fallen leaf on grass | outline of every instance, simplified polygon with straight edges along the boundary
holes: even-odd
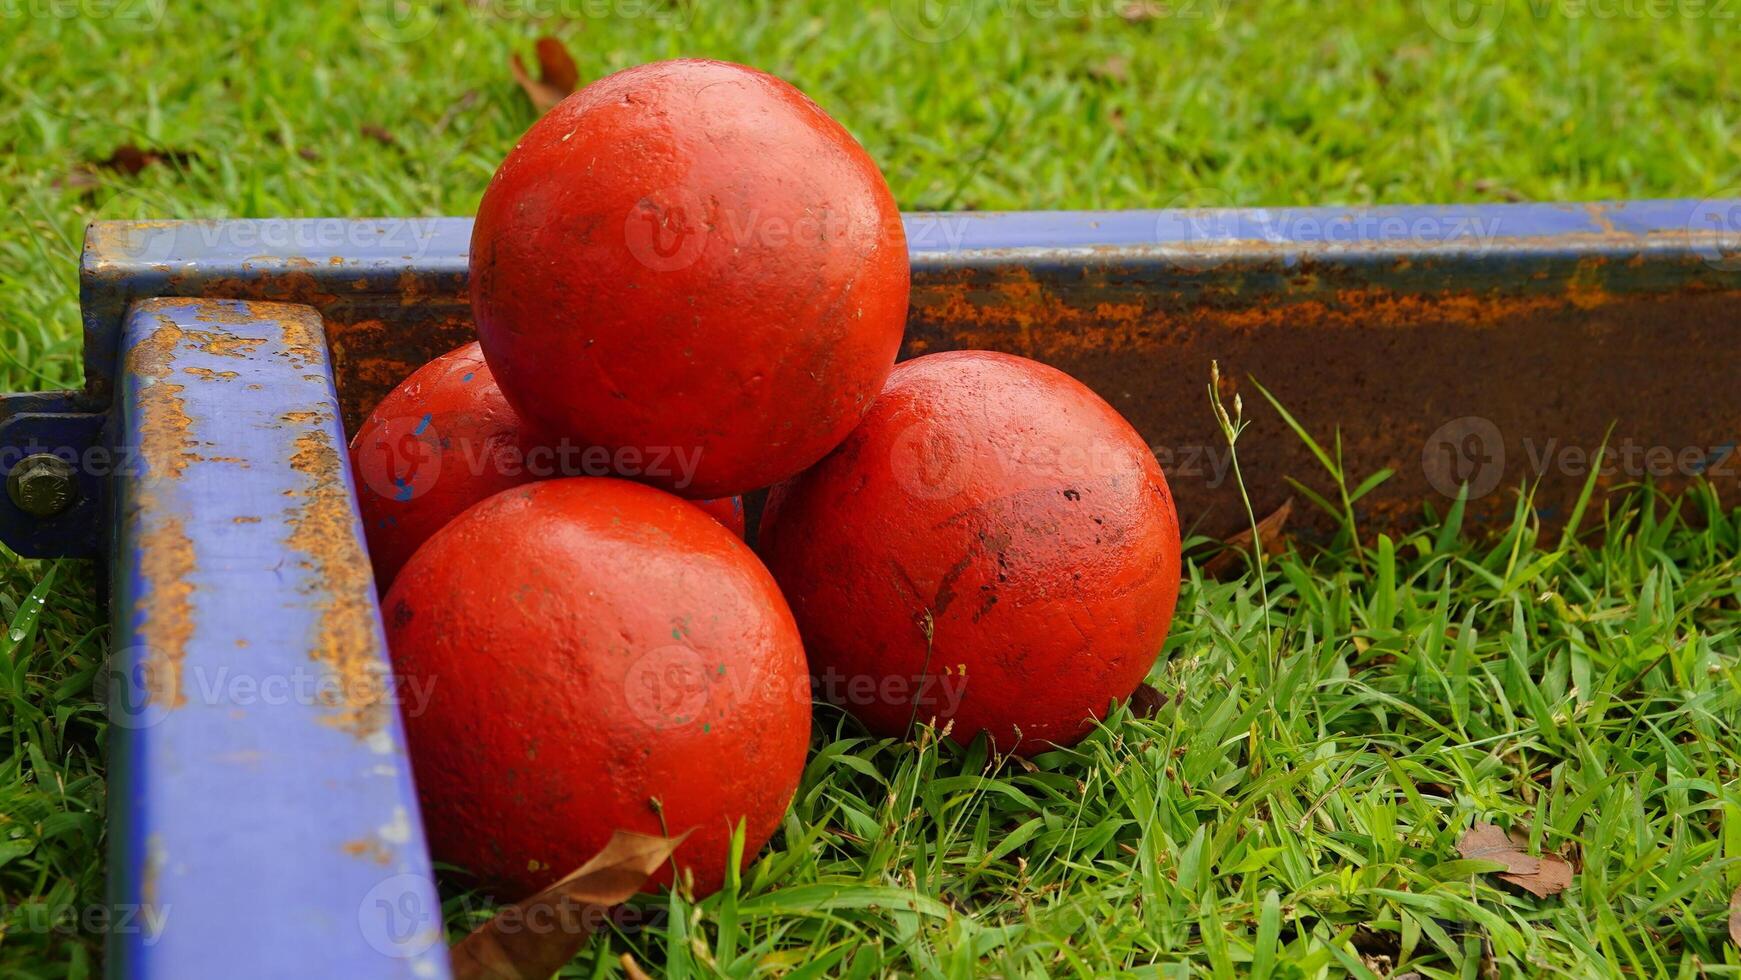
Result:
[[[396,137],[388,130],[381,126],[373,124],[366,124],[359,127],[359,134],[375,141],[385,146],[397,146]]]
[[[73,190],[89,191],[102,183],[97,175],[97,170],[108,170],[127,177],[136,176],[150,166],[161,163],[179,167],[188,164],[197,158],[195,153],[176,150],[146,149],[130,144],[123,144],[102,160],[82,163],[74,167],[63,177],[55,180],[55,186]]]
[[[1252,529],[1248,528],[1225,539],[1222,550],[1203,564],[1202,569],[1206,576],[1219,579],[1236,573],[1236,560],[1249,555],[1252,549],[1253,536]],[[1282,533],[1291,514],[1293,504],[1290,496],[1276,510],[1258,522],[1257,530],[1265,555],[1275,555],[1285,551],[1286,539]]]
[[[1540,859],[1540,869],[1535,873],[1526,875],[1501,873],[1500,878],[1525,890],[1539,898],[1546,898],[1565,890],[1572,882],[1574,873],[1571,863],[1555,854],[1543,854]]]
[[[1741,947],[1741,887],[1738,887],[1732,896],[1729,905],[1729,913],[1728,925],[1730,938],[1737,947]]]
[[[621,904],[637,893],[654,871],[664,864],[687,836],[669,838],[617,831],[598,854],[555,884],[501,912],[467,936],[451,950],[454,980],[541,980],[551,976],[572,959],[591,932],[599,910]],[[528,922],[554,922],[555,928],[529,929]]]
[[[1169,13],[1168,7],[1162,4],[1145,0],[1133,0],[1124,4],[1119,12],[1121,17],[1129,23],[1139,23],[1164,16]]]
[[[63,189],[88,192],[100,185],[100,181],[90,167],[86,165],[80,165],[72,168],[62,177],[56,179],[53,183],[54,187]]]
[[[1537,857],[1526,854],[1527,836],[1516,830],[1508,832],[1492,824],[1476,824],[1469,829],[1458,842],[1458,851],[1466,859],[1491,861],[1504,865],[1506,869],[1495,874],[1501,879],[1543,899],[1565,890],[1573,880],[1573,869],[1570,863],[1558,855],[1546,854]]]
[[[557,39],[546,36],[538,39],[535,46],[540,72],[540,78],[532,78],[519,54],[511,55],[510,69],[516,81],[525,92],[539,113],[544,113],[575,91],[579,81],[579,73],[576,64],[564,45]]]
[[[1139,684],[1129,699],[1131,711],[1134,716],[1141,719],[1152,718],[1162,708],[1166,706],[1168,699],[1155,688],[1145,682]]]
[[[96,167],[111,170],[127,176],[135,176],[148,167],[163,162],[173,166],[181,166],[193,161],[197,156],[190,152],[176,150],[144,149],[131,144],[125,144],[115,149],[108,158],[94,163]]]
[[[1088,72],[1090,76],[1097,79],[1118,82],[1127,81],[1129,76],[1129,59],[1123,56],[1115,55],[1109,57],[1098,63],[1089,67]]]

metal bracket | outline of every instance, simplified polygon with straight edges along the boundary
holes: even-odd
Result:
[[[82,393],[69,391],[0,395],[0,484],[10,483],[15,469],[30,456],[49,453],[71,464],[73,486],[66,507],[46,517],[28,513],[8,494],[0,494],[0,540],[23,557],[95,557],[102,552],[108,478],[129,463],[104,442],[107,413],[87,410]]]

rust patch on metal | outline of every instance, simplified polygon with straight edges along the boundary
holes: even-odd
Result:
[[[198,308],[195,319],[201,322],[228,325],[245,325],[254,322],[257,318],[247,302],[235,300],[224,301],[202,297],[189,298]]]
[[[143,685],[148,703],[174,709],[187,701],[182,689],[182,668],[187,646],[194,629],[191,577],[196,567],[192,541],[179,517],[164,517],[142,533],[140,541],[139,574],[147,589],[134,603],[141,639],[147,651],[143,661]]]
[[[240,277],[184,272],[170,275],[166,288],[171,294],[202,297],[204,301],[245,300],[254,305],[254,317],[270,316],[257,308],[262,303],[292,303],[314,307],[321,316],[347,431],[353,431],[369,409],[412,372],[432,358],[476,339],[470,318],[467,279],[463,273],[436,274],[405,272],[390,278],[357,274],[339,264],[264,259],[246,264],[249,275]],[[312,366],[318,364],[318,349],[304,337],[287,341],[289,355]],[[253,351],[233,348],[222,352],[244,356]],[[211,316],[231,315],[220,306]]]
[[[397,320],[390,321],[374,317],[354,320],[327,319],[326,331],[346,429],[351,432],[381,399],[414,371],[433,358],[475,340],[475,328],[468,314],[422,318],[413,326]]]
[[[145,588],[134,604],[145,649],[143,686],[149,703],[174,708],[186,703],[180,679],[186,646],[193,633],[192,586],[190,579],[196,565],[193,546],[180,517],[163,517],[140,534],[140,576]],[[154,477],[176,479],[197,455],[181,395],[185,387],[163,380],[173,371],[173,355],[184,333],[167,318],[159,317],[159,327],[127,352],[127,368],[143,381],[138,391],[138,448]],[[143,481],[141,493],[149,508],[156,480]]]
[[[382,865],[390,864],[393,858],[392,851],[380,841],[369,838],[346,841],[342,846],[343,851],[349,856],[368,859]]]
[[[1224,384],[1242,390],[1250,432],[1239,441],[1241,468],[1259,514],[1281,505],[1291,477],[1334,500],[1336,491],[1310,452],[1248,382],[1253,378],[1267,386],[1310,433],[1326,446],[1340,432],[1350,486],[1383,468],[1395,474],[1355,506],[1364,537],[1420,526],[1429,502],[1441,516],[1451,502],[1423,460],[1442,446],[1442,427],[1465,416],[1489,420],[1505,444],[1482,445],[1503,477],[1468,505],[1466,527],[1507,526],[1519,484],[1540,481],[1535,504],[1544,529],[1554,529],[1569,513],[1588,471],[1557,462],[1561,450],[1594,453],[1610,422],[1618,423],[1610,445],[1703,450],[1715,459],[1741,438],[1741,404],[1724,372],[1741,354],[1732,320],[1741,292],[1714,279],[1670,289],[1614,291],[1602,256],[1540,274],[1519,274],[1513,282],[1482,281],[1458,292],[1389,287],[1394,269],[1336,269],[1303,262],[1293,267],[1221,268],[1216,277],[1154,276],[1152,270],[1093,268],[1061,277],[1019,268],[973,268],[916,274],[904,357],[959,348],[993,349],[1038,358],[1082,379],[1129,419],[1162,458],[1185,529],[1222,537],[1246,525],[1245,509],[1230,475],[1227,449],[1205,400],[1211,360],[1219,360]],[[1335,531],[1331,519],[1311,509],[1295,514],[1307,540]],[[1707,476],[1726,498],[1741,487],[1739,462]],[[1657,487],[1670,494],[1694,482],[1689,474],[1652,474]],[[1413,256],[1409,276],[1431,275],[1432,256]],[[1639,481],[1635,474],[1597,481],[1602,491]],[[1278,293],[1277,274],[1301,284]],[[1711,393],[1689,402],[1688,390]]]
[[[188,463],[198,458],[190,432],[190,424],[181,395],[185,386],[162,380],[171,374],[173,353],[183,338],[183,332],[172,323],[165,322],[128,352],[128,369],[146,381],[138,391],[139,409],[138,448],[155,476],[179,478]]]
[[[184,373],[206,381],[227,381],[235,379],[239,376],[238,372],[226,370],[222,371],[215,371],[209,368],[194,366],[190,366],[182,369]]]
[[[264,338],[239,337],[225,331],[205,330],[190,330],[183,331],[187,338],[193,341],[199,350],[215,356],[243,359],[255,353],[260,345],[266,342]]]
[[[281,340],[285,353],[291,360],[295,368],[302,369],[320,362],[321,358],[319,339],[304,317],[287,315],[281,319]]]
[[[136,375],[153,378],[167,377],[172,369],[170,362],[172,354],[182,338],[182,331],[170,318],[159,315],[156,319],[160,325],[151,335],[140,342],[128,353],[128,368]]]
[[[1145,298],[1078,305],[1034,277],[1030,271],[1016,267],[985,283],[962,278],[914,285],[912,303],[917,328],[909,334],[909,354],[946,349],[998,349],[1044,360],[1096,353],[1139,353],[1206,329],[1238,332],[1284,330],[1299,326],[1345,330],[1378,327],[1398,329],[1445,325],[1485,330],[1519,318],[1562,310],[1569,302],[1581,309],[1597,309],[1613,300],[1594,275],[1574,275],[1565,292],[1530,295],[1454,292],[1428,295],[1371,287],[1314,290],[1292,297],[1271,296],[1256,304],[1233,288],[1206,288],[1189,301],[1182,293],[1158,293]]]
[[[380,729],[387,717],[386,686],[375,626],[370,566],[355,530],[349,492],[345,484],[343,455],[324,430],[312,429],[296,437],[291,467],[308,478],[308,487],[296,494],[304,500],[290,519],[286,544],[310,572],[312,583],[304,588],[319,615],[310,656],[332,669],[338,683],[331,722],[362,738]]]
[[[321,421],[326,417],[324,413],[316,411],[291,411],[280,416],[282,421],[293,424],[306,424]]]

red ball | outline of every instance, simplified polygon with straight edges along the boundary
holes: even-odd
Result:
[[[743,500],[738,496],[692,501],[699,507],[717,520],[741,539],[746,535],[746,517]]]
[[[368,546],[378,586],[385,591],[405,562],[423,542],[468,507],[500,491],[535,480],[563,476],[637,475],[612,472],[612,453],[542,436],[524,423],[499,389],[476,342],[434,359],[414,373],[378,404],[352,438],[351,459]],[[742,538],[746,527],[741,497],[695,502]]]
[[[776,584],[746,545],[695,506],[661,491],[619,479],[548,480],[503,492],[469,510],[429,540],[405,567],[382,603],[394,665],[405,695],[405,727],[431,849],[437,859],[460,865],[505,897],[529,895],[586,862],[619,829],[652,834],[693,832],[675,855],[703,896],[721,887],[733,825],[745,822],[745,863],[773,834],[799,782],[810,732],[810,694],[798,632]],[[668,867],[649,884],[669,884]]]
[[[464,509],[500,491],[534,479],[524,465],[524,453],[535,441],[527,437],[521,420],[499,390],[476,342],[438,357],[417,370],[374,408],[352,439],[350,452],[360,511],[377,585],[384,590],[419,546]]]
[[[900,345],[908,303],[909,265],[898,208],[874,163],[848,133],[798,90],[775,77],[732,63],[683,60],[644,65],[608,76],[575,93],[535,123],[498,169],[480,204],[471,242],[472,305],[484,351],[509,398],[523,414],[575,439],[666,457],[641,479],[695,498],[735,495],[784,479],[820,459],[860,421],[887,377]]]
[[[1154,456],[1137,432],[1106,402],[1066,374],[1037,362],[999,353],[964,351],[930,355],[898,365],[865,421],[823,462],[771,492],[762,520],[760,546],[800,625],[820,694],[851,709],[876,735],[900,736],[914,719],[949,722],[958,741],[987,730],[998,749],[1028,755],[1080,740],[1116,699],[1128,698],[1153,664],[1165,639],[1180,585],[1180,536],[1172,495]]]

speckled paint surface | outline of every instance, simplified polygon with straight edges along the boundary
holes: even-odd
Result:
[[[865,413],[894,363],[908,309],[909,269],[905,236],[895,203],[875,165],[847,132],[798,90],[770,75],[718,61],[672,61],[641,66],[603,78],[567,99],[534,124],[500,167],[481,201],[470,245],[471,293],[482,348],[517,408],[560,434],[608,446],[701,454],[694,476],[648,474],[647,481],[695,498],[728,496],[767,486],[813,463],[837,444]]]
[[[863,424],[819,465],[772,491],[760,529],[762,554],[787,593],[823,696],[844,704],[879,735],[899,735],[914,721],[935,718],[962,742],[987,729],[1000,749],[1030,754],[1080,739],[1115,699],[1128,697],[1152,665],[1166,636],[1179,588],[1181,538],[1171,494],[1152,453],[1128,423],[1089,389],[1055,369],[1012,355],[969,350],[931,355],[899,365]]]
[[[739,538],[691,503],[643,485],[613,479],[573,478],[532,483],[493,496],[439,532],[407,564],[382,603],[396,672],[433,684],[427,710],[406,717],[406,730],[433,855],[469,870],[504,897],[520,897],[577,868],[618,830],[691,835],[676,853],[702,895],[723,883],[731,828],[740,818],[746,824],[746,863],[773,833],[798,783],[809,738],[810,696],[797,628],[772,577]],[[667,868],[648,887],[670,882]]]

